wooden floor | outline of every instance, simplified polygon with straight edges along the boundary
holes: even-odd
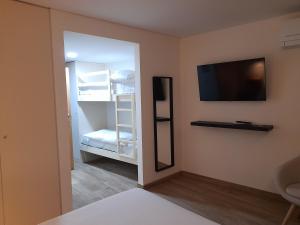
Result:
[[[280,225],[288,209],[289,204],[277,195],[245,187],[194,175],[186,173],[182,173],[175,176],[170,179],[154,185],[146,189],[163,197],[179,205],[200,215],[223,225]],[[299,209],[294,214],[289,224],[290,225],[300,224]]]
[[[277,195],[265,192],[204,177],[197,176],[186,173],[180,173],[180,174],[162,182],[152,185],[146,189],[163,197],[164,198],[200,215],[223,225],[280,225],[282,220],[288,209],[290,204]],[[73,208],[75,209],[112,195],[131,189],[137,186],[137,167],[132,165],[105,158],[102,158],[94,162],[86,164],[75,162],[75,168],[72,172],[73,200]],[[297,209],[288,225],[300,225],[300,210]]]
[[[99,160],[89,163],[85,163],[75,162],[75,167],[72,173],[72,183],[73,205],[73,209],[76,209],[104,198],[118,193],[124,191],[137,187],[137,166],[114,160],[106,158],[100,158]]]

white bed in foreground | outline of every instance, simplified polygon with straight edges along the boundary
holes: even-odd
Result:
[[[156,195],[141,189],[136,188],[116,195],[99,201],[61,216],[40,224],[41,225],[218,225],[218,224],[202,217],[170,202]]]

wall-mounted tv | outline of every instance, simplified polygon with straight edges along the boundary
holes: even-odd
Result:
[[[200,98],[201,101],[266,101],[266,81],[265,58],[252,59],[213,64],[201,65],[197,66],[199,86]]]

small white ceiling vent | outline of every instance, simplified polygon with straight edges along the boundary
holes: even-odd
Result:
[[[284,25],[281,37],[281,43],[282,47],[289,47],[300,46],[300,18],[296,18],[298,19],[294,19],[287,21],[288,22]]]

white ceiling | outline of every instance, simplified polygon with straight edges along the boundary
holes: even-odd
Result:
[[[168,34],[181,37],[218,29],[242,24],[272,17],[300,10],[300,0],[23,0],[23,1],[41,5],[52,8],[71,12],[132,26]]]
[[[136,44],[124,41],[100,37],[89,35],[71,32],[64,32],[65,58],[66,62],[75,60],[78,61],[92,62],[105,63],[109,63],[129,61],[133,61],[135,56]],[[75,58],[67,57],[67,53],[71,53],[69,52],[74,52],[79,55]]]

